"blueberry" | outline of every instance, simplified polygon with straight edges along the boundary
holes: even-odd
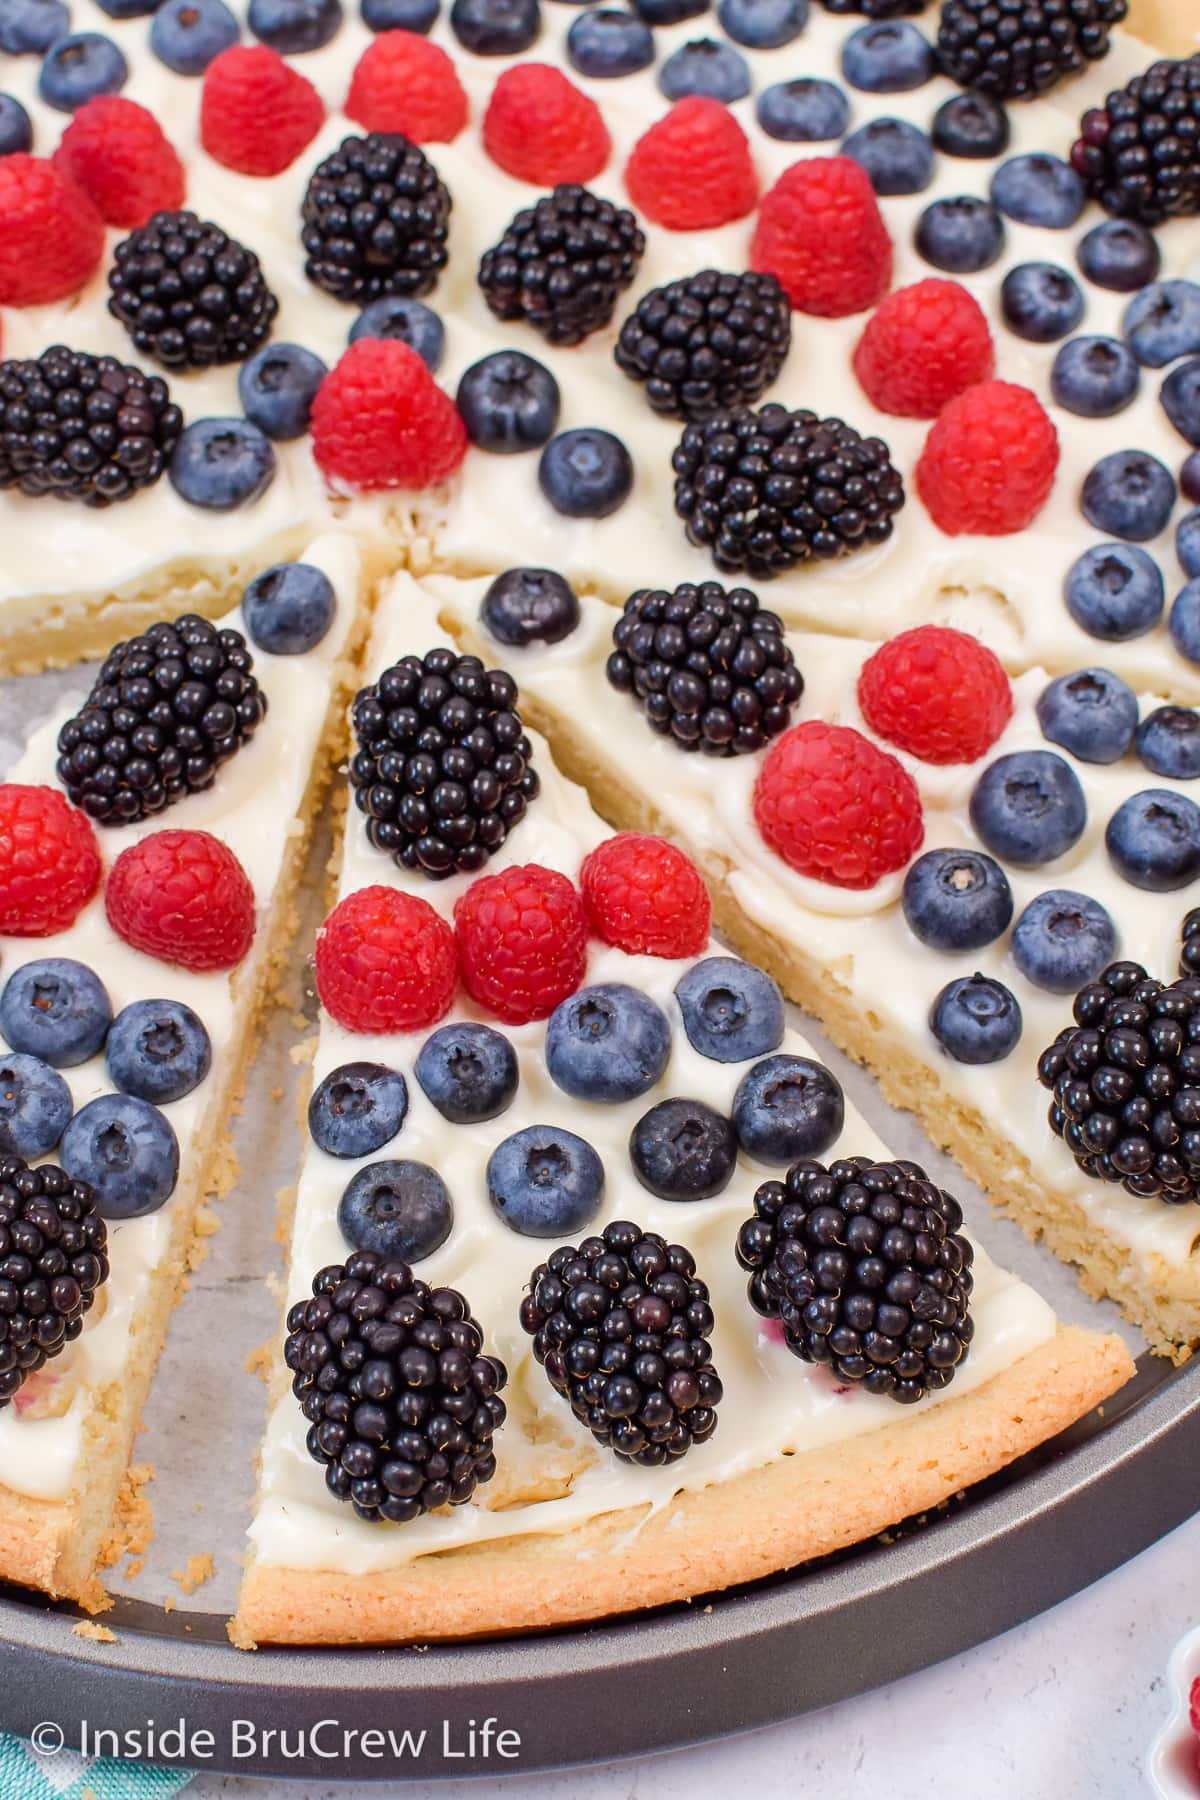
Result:
[[[0,93],[0,156],[16,153],[27,153],[32,150],[33,138],[31,121],[24,107],[12,96],[6,93]]]
[[[1200,351],[1200,285],[1182,278],[1153,283],[1134,296],[1126,308],[1122,320],[1122,332],[1139,362],[1151,367],[1161,367],[1174,360]]]
[[[361,0],[360,9],[362,20],[370,30],[376,33],[396,29],[401,29],[421,34],[428,34],[437,20],[440,9],[440,0]]]
[[[1139,366],[1128,348],[1115,339],[1097,336],[1076,338],[1062,346],[1056,357],[1051,373],[1051,389],[1054,400],[1065,409],[1083,417],[1104,418],[1113,416],[1125,409],[1135,398],[1140,384]]]
[[[1002,105],[988,95],[977,92],[964,92],[953,96],[939,106],[932,122],[931,134],[936,149],[955,158],[990,159],[1002,155],[1009,145],[1011,133],[1008,117]]]
[[[1044,737],[1088,764],[1108,765],[1117,761],[1129,750],[1138,722],[1138,701],[1132,689],[1113,672],[1100,668],[1090,668],[1062,676],[1051,682],[1038,699],[1036,713]]]
[[[1064,269],[1049,263],[1029,263],[1015,267],[1005,276],[1001,291],[1001,309],[1005,322],[1014,333],[1028,341],[1048,344],[1065,337],[1079,325],[1084,311],[1083,295],[1074,278]]]
[[[841,72],[851,86],[865,92],[883,94],[911,91],[924,85],[933,77],[936,65],[933,48],[917,27],[905,19],[869,23],[851,32],[844,42],[841,53]]]
[[[6,1055],[0,1051],[0,1152],[30,1160],[47,1155],[55,1148],[72,1116],[73,1104],[70,1090],[61,1076],[38,1057],[22,1054]]]
[[[671,1034],[666,1016],[652,1000],[627,984],[609,983],[583,988],[559,1005],[548,1020],[545,1041],[546,1063],[553,1082],[574,1099],[610,1104],[638,1098],[658,1082],[670,1058]]]
[[[275,655],[299,655],[308,653],[324,640],[333,622],[337,605],[336,595],[328,576],[315,566],[303,563],[283,563],[261,572],[246,588],[241,606],[249,638],[262,651]]]
[[[777,983],[763,971],[734,957],[709,957],[694,965],[677,982],[675,992],[689,1044],[702,1056],[721,1063],[746,1061],[777,1049],[783,1038],[785,1023],[783,998]]]
[[[115,94],[123,88],[128,78],[128,65],[122,52],[113,41],[100,33],[84,32],[58,38],[46,55],[38,77],[38,95],[48,105],[63,112],[73,112],[93,98]]]
[[[1112,864],[1126,881],[1143,890],[1155,892],[1177,891],[1200,877],[1200,807],[1186,797],[1167,789],[1148,789],[1128,798],[1111,817],[1104,837]]]
[[[154,15],[149,37],[150,49],[161,62],[179,75],[201,76],[216,56],[240,41],[241,27],[236,17],[223,0],[165,0]]]
[[[492,1152],[487,1165],[487,1189],[493,1207],[506,1224],[521,1235],[544,1238],[565,1237],[588,1224],[600,1209],[604,1190],[604,1171],[600,1158],[589,1144],[575,1134],[557,1127],[533,1125],[508,1137]]]
[[[991,198],[1000,211],[1016,222],[1051,229],[1066,229],[1077,223],[1087,197],[1081,179],[1067,162],[1050,154],[1036,152],[1011,157],[994,172],[990,187]]]
[[[1152,773],[1172,780],[1193,780],[1200,776],[1200,714],[1187,707],[1166,705],[1155,709],[1139,725],[1136,737],[1137,750],[1142,763]]]
[[[1156,280],[1161,264],[1161,254],[1156,240],[1147,228],[1135,220],[1107,219],[1087,232],[1078,243],[1076,254],[1079,266],[1085,277],[1095,285],[1108,290],[1123,293],[1133,292]]]
[[[179,1100],[199,1086],[211,1069],[212,1050],[208,1032],[199,1016],[188,1005],[172,1000],[145,1000],[128,1004],[116,1017],[109,1032],[105,1048],[106,1066],[114,1086],[124,1093],[159,1106]]]
[[[833,82],[814,77],[801,77],[789,81],[772,84],[762,91],[756,103],[756,115],[759,126],[769,136],[779,141],[818,142],[838,139],[845,133],[849,120],[849,103],[843,90]]]
[[[1002,255],[1005,245],[1005,228],[999,212],[989,202],[974,196],[965,195],[933,201],[923,212],[916,226],[915,243],[919,254],[931,265],[948,273],[961,274],[978,272],[993,265]]]
[[[808,20],[809,0],[719,0],[718,17],[720,24],[730,38],[749,48],[763,50],[778,49],[793,41],[803,30]]]
[[[310,1098],[307,1113],[308,1129],[317,1146],[333,1157],[354,1158],[372,1154],[397,1135],[404,1123],[408,1108],[408,1087],[402,1074],[375,1062],[353,1061],[335,1069],[321,1081]]]
[[[846,138],[841,148],[841,154],[858,163],[867,173],[877,194],[887,196],[919,193],[928,187],[933,177],[934,156],[931,143],[927,135],[917,127],[901,119],[880,117],[865,124]]]
[[[1166,529],[1176,497],[1175,480],[1162,462],[1140,450],[1121,450],[1102,458],[1085,478],[1080,502],[1085,518],[1097,529],[1135,543],[1149,541]]]
[[[331,41],[344,21],[341,0],[250,0],[247,15],[247,23],[252,35],[284,56],[316,51]]]
[[[767,1163],[788,1164],[801,1157],[821,1157],[840,1136],[844,1122],[844,1096],[839,1083],[824,1065],[803,1056],[776,1054],[754,1064],[742,1078],[735,1093],[732,1112],[733,1123],[740,1146],[750,1156]]]
[[[611,7],[602,7],[585,11],[573,21],[567,34],[566,47],[568,61],[580,73],[593,78],[615,78],[634,73],[651,65],[656,57],[653,36],[645,21],[627,12]]]
[[[238,372],[238,395],[248,421],[273,440],[286,441],[301,437],[308,432],[312,405],[319,387],[327,372],[326,365],[314,353],[296,344],[268,343],[255,352]]]
[[[204,418],[184,427],[168,469],[172,485],[186,502],[206,509],[227,511],[252,502],[268,489],[275,475],[275,456],[270,441],[259,428],[237,417]]]
[[[750,69],[741,54],[730,46],[710,39],[699,39],[682,46],[671,54],[661,66],[658,77],[659,90],[672,101],[695,95],[712,98],[727,104],[744,97],[751,91]]]
[[[1182,588],[1172,604],[1168,622],[1171,637],[1179,653],[1191,663],[1200,665],[1200,579],[1193,578]]]
[[[1069,571],[1065,585],[1065,602],[1070,615],[1085,632],[1104,641],[1121,642],[1141,635],[1153,628],[1161,617],[1165,598],[1163,578],[1157,563],[1144,551],[1132,545],[1110,543],[1097,545],[1082,554]]]
[[[700,1101],[679,1097],[660,1102],[639,1120],[629,1138],[629,1154],[638,1181],[650,1192],[668,1201],[691,1202],[713,1197],[727,1186],[736,1168],[737,1138],[730,1121]]]
[[[1192,578],[1200,575],[1200,506],[1183,516],[1176,529],[1175,539],[1177,555],[1186,575]]]
[[[541,25],[539,0],[453,0],[450,15],[451,27],[459,41],[467,50],[479,55],[516,56],[530,48],[539,36]]]
[[[158,1210],[174,1192],[179,1172],[179,1146],[172,1126],[155,1106],[128,1094],[102,1095],[81,1108],[65,1130],[59,1155],[63,1167],[73,1179],[89,1183],[96,1192],[98,1209],[105,1218],[119,1220],[139,1217]]]
[[[1021,1036],[1023,1022],[1020,1006],[1011,991],[999,981],[977,973],[950,982],[938,994],[931,1010],[929,1024],[935,1039],[954,1060],[967,1065],[984,1065],[1002,1060],[1010,1054]]]
[[[69,8],[59,0],[0,0],[0,50],[11,55],[41,55],[68,33],[70,26]]]
[[[1180,476],[1180,490],[1184,497],[1193,505],[1200,505],[1200,449],[1189,456],[1184,463]],[[1191,572],[1200,573],[1200,569]]]
[[[1019,867],[1039,866],[1062,855],[1078,841],[1086,825],[1087,806],[1079,780],[1067,763],[1054,752],[1036,750],[1015,752],[997,758],[978,779],[970,799],[970,819],[983,844],[997,856]]]
[[[96,0],[102,11],[113,19],[121,20],[150,15],[155,9],[158,0]]]
[[[538,478],[543,494],[556,511],[570,518],[603,518],[618,510],[632,491],[634,472],[631,456],[619,437],[598,428],[583,427],[561,433],[547,445],[539,461]]]
[[[469,367],[460,379],[456,399],[469,439],[481,449],[494,453],[507,454],[530,450],[546,443],[554,433],[560,412],[560,392],[556,380],[546,367],[517,349],[491,353]]]
[[[635,10],[652,26],[672,25],[700,15],[708,10],[710,0],[634,0]]]
[[[922,854],[907,870],[902,895],[902,908],[909,927],[922,944],[943,952],[959,952],[979,949],[995,941],[1006,930],[1013,916],[1014,902],[1008,879],[993,858],[981,852],[962,849],[935,849]]]
[[[447,1241],[453,1225],[453,1208],[449,1191],[439,1174],[426,1164],[409,1160],[380,1160],[360,1169],[348,1182],[338,1204],[337,1221],[344,1238],[355,1249],[412,1263],[425,1259]]]
[[[1163,382],[1160,391],[1160,400],[1170,422],[1185,440],[1192,446],[1200,445],[1200,356],[1180,364],[1171,371]]]
[[[512,1045],[500,1032],[482,1024],[467,1022],[442,1026],[427,1039],[417,1058],[414,1075],[433,1107],[451,1123],[466,1124],[493,1119],[508,1109],[516,1093],[519,1079],[518,1061]]]
[[[28,962],[11,973],[0,995],[0,1031],[11,1050],[33,1055],[56,1068],[71,1067],[87,1062],[103,1045],[113,1017],[110,999],[100,979],[85,965],[67,958],[48,958]]]
[[[1095,979],[1115,957],[1117,935],[1110,915],[1100,903],[1081,893],[1065,890],[1051,890],[1038,895],[1025,907],[1013,930],[1012,951],[1017,968],[1033,985],[1057,994],[1071,994]]]
[[[580,623],[580,606],[576,595],[562,576],[552,570],[533,568],[510,569],[494,579],[485,593],[480,608],[481,620],[493,637],[507,646],[524,647],[533,642],[556,643],[570,635]]]
[[[445,344],[445,328],[438,314],[421,302],[402,296],[387,296],[368,304],[351,327],[347,338],[350,343],[366,338],[397,340],[406,344],[418,354],[431,373],[436,373],[443,359]]]

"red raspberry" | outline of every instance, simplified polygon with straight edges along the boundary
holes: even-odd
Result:
[[[877,735],[930,764],[972,763],[984,754],[1001,734],[1012,715],[1012,693],[1007,675],[995,654],[969,634],[937,625],[924,625],[901,634],[875,652],[863,666],[858,683],[858,699],[864,718]]]
[[[631,954],[646,954],[666,958],[695,956],[708,942],[712,910],[704,882],[696,866],[682,851],[658,837],[629,832],[608,839],[586,857],[581,872],[582,897],[592,929],[605,941]]]
[[[857,163],[846,157],[806,159],[787,168],[762,201],[750,249],[750,268],[776,275],[796,310],[823,317],[842,317],[875,305],[890,287],[894,250],[869,177]]]
[[[435,383],[421,357],[400,340],[362,339],[352,344],[320,386],[311,412],[312,452],[326,477],[360,489],[423,488],[435,485],[459,468],[467,449],[466,431],[455,405]]]
[[[903,867],[920,847],[925,832],[917,787],[899,762],[852,728],[812,720],[792,728],[775,742],[763,762],[754,791],[754,816],[764,840],[793,870],[831,885],[852,889],[869,889],[884,875]]]
[[[454,910],[460,969],[469,995],[509,1025],[545,1018],[580,985],[586,972],[588,927],[583,902],[571,882],[561,873],[531,863],[477,879],[456,902]]]
[[[1193,1681],[1190,1692],[1189,1709],[1189,1715],[1192,1731],[1200,1740],[1200,1676]],[[1197,1769],[1200,1773],[1200,1743],[1197,1743],[1195,1757]]]
[[[544,64],[530,63],[513,66],[500,75],[492,94],[483,123],[483,145],[493,161],[512,176],[538,186],[552,187],[561,183],[586,183],[602,173],[611,153],[611,140],[596,103],[577,88],[560,70]]]
[[[868,323],[853,355],[853,367],[864,390],[876,407],[887,413],[916,418],[935,418],[949,401],[972,385],[991,379],[995,366],[994,348],[986,317],[975,298],[957,282],[932,277],[888,295]]]
[[[682,231],[712,229],[746,216],[753,210],[758,194],[758,181],[744,131],[726,106],[708,97],[690,96],[679,101],[639,139],[629,158],[624,181],[635,206],[650,220],[669,229]]]
[[[453,63],[445,51],[417,33],[399,29],[383,32],[373,40],[355,67],[344,111],[367,131],[402,134],[417,144],[453,141],[468,121],[468,102]]]
[[[989,536],[1015,533],[1029,526],[1044,506],[1053,485],[1059,458],[1057,431],[1035,395],[1023,387],[994,380],[970,388],[948,405],[930,429],[916,472],[918,490],[937,527],[947,535],[974,534]]]
[[[56,167],[74,179],[87,193],[107,224],[125,228],[141,227],[158,210],[176,210],[183,205],[186,184],[183,164],[150,111],[125,97],[105,95],[91,99],[73,115],[52,158]]]
[[[206,831],[169,829],[153,833],[120,853],[109,874],[105,896],[108,921],[118,936],[142,953],[201,973],[230,969],[242,961],[252,945],[255,929],[255,897],[250,881],[234,852]]]
[[[218,54],[204,75],[200,116],[200,138],[207,153],[224,166],[246,175],[265,177],[277,175],[290,166],[316,135],[325,119],[325,106],[313,85],[274,50],[266,46],[233,46]]]
[[[93,826],[83,812],[71,806],[55,788],[5,783],[0,786],[0,934],[42,937],[67,929],[97,891],[101,876],[101,859]]]
[[[337,1022],[352,1032],[375,1034],[409,1032],[430,1027],[445,1015],[453,1001],[457,982],[456,950],[452,929],[428,901],[381,884],[352,893],[338,904],[317,935],[315,954],[316,985],[322,1004]]]
[[[72,178],[49,161],[19,152],[0,157],[0,303],[24,307],[62,300],[78,292],[98,270],[104,251],[104,223],[90,198]]]

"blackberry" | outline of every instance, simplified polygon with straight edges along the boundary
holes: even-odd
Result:
[[[498,243],[483,254],[478,280],[492,314],[503,320],[525,319],[552,344],[573,345],[610,322],[619,296],[633,281],[645,247],[645,238],[633,214],[577,185],[561,185],[515,215]]]
[[[212,223],[202,221],[191,211],[162,211],[117,244],[109,274],[109,310],[126,329],[137,349],[173,370],[205,367],[243,360],[265,340],[278,310],[278,301],[266,284],[257,256]]]
[[[284,1360],[293,1374],[293,1390],[310,1425],[305,1444],[311,1457],[325,1467],[326,1486],[366,1521],[406,1522],[441,1506],[463,1504],[496,1473],[492,1439],[507,1411],[498,1393],[508,1379],[503,1362],[483,1352],[483,1334],[463,1295],[450,1287],[431,1287],[415,1278],[406,1263],[364,1250],[320,1271],[312,1281],[312,1299],[299,1301],[288,1313]]]
[[[963,1217],[961,1205],[912,1162],[875,1162],[860,1155],[826,1165],[807,1158],[792,1165],[785,1179],[764,1182],[754,1196],[755,1215],[741,1226],[737,1241],[737,1261],[752,1274],[747,1289],[755,1311],[782,1322],[788,1348],[804,1361],[828,1366],[835,1377],[906,1404],[946,1387],[969,1352],[974,1326],[970,1313],[972,1246],[960,1233]]]
[[[458,872],[477,871],[502,844],[539,792],[539,778],[530,764],[532,750],[516,708],[517,686],[506,672],[485,669],[479,658],[436,647],[421,657],[408,654],[357,695],[351,715],[358,748],[348,771],[359,809],[366,815],[368,841],[392,855],[397,865],[440,879]]]
[[[734,274],[710,269],[650,291],[622,325],[614,355],[619,368],[631,379],[644,384],[649,403],[657,414],[691,421],[704,420],[721,410],[754,403],[778,376],[791,342],[791,306],[775,276],[757,272]]]
[[[182,430],[182,415],[163,380],[111,358],[54,345],[34,359],[0,361],[0,488],[16,488],[29,497],[50,495],[100,508],[128,498],[158,481],[166,468]]]
[[[419,148],[401,135],[372,133],[363,137],[351,135],[318,165],[309,182],[302,206],[302,244],[306,254],[305,272],[309,280],[338,299],[361,306],[385,296],[417,298],[432,290],[447,259],[447,240],[451,198],[438,173]]]
[[[1065,1141],[1083,1172],[1099,1180],[1119,1183],[1130,1193],[1179,1204],[1200,1199],[1200,979],[1187,974],[1167,986],[1134,962],[1115,962],[1076,995],[1073,1010],[1075,1024],[1064,1029],[1038,1060],[1038,1079],[1053,1095],[1048,1117],[1052,1130]]]
[[[683,748],[720,756],[754,752],[785,729],[805,686],[777,615],[761,609],[757,596],[745,587],[728,590],[713,580],[698,585],[684,584],[672,591],[642,589],[629,597],[613,631],[614,648],[607,661],[606,675],[614,689],[635,696],[653,730],[672,737]]]
[[[710,548],[717,567],[724,571],[746,570],[752,577],[765,580],[812,559],[830,559],[887,539],[905,498],[903,482],[882,439],[862,437],[844,422],[770,404],[759,409],[739,408],[686,427],[674,454],[675,506],[692,544]]]
[[[711,1360],[709,1339],[714,1323],[707,1286],[697,1278],[692,1253],[630,1222],[616,1220],[578,1246],[562,1246],[533,1271],[520,1311],[521,1326],[533,1337],[533,1351],[556,1391],[569,1401],[574,1416],[619,1458],[646,1466],[671,1464],[714,1434],[723,1387]]]
[[[58,1165],[47,1163],[31,1169],[20,1156],[0,1156],[0,1409],[9,1403],[27,1378],[79,1336],[85,1317],[109,1271],[106,1224],[97,1209],[94,1191],[85,1183],[73,1180]]]
[[[945,0],[936,43],[942,72],[959,85],[1003,99],[1025,99],[1043,93],[1108,53],[1110,27],[1126,17],[1128,0]]]
[[[1179,973],[1184,976],[1200,976],[1200,907],[1192,910],[1186,915],[1182,929],[1182,942],[1179,966]]]
[[[1153,226],[1173,217],[1200,212],[1200,56],[1199,52],[1184,60],[1163,60],[1107,96],[1106,106],[1086,111],[1070,159],[1090,194],[1111,214]]]
[[[160,622],[111,651],[81,711],[63,724],[59,731],[57,773],[72,802],[102,824],[121,825],[151,817],[188,795],[210,787],[217,771],[254,733],[267,711],[267,701],[253,673],[253,660],[242,633],[187,614],[174,623]]]

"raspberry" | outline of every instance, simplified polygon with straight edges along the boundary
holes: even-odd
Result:
[[[947,627],[924,625],[903,633],[876,651],[863,666],[858,683],[858,701],[865,720],[876,733],[903,750],[931,764],[971,763],[983,755],[1001,734],[1012,715],[1012,695],[1008,677],[996,656],[973,636]]]
[[[406,344],[397,340],[363,338],[352,344],[320,386],[312,408],[311,423],[313,455],[326,477],[361,489],[424,488],[442,481],[458,468],[466,452],[468,438],[454,402],[436,385],[423,360]]]
[[[416,144],[453,141],[467,122],[469,102],[447,52],[417,33],[399,29],[383,32],[373,40],[355,67],[345,108],[346,115],[370,132],[402,134]]]
[[[183,164],[152,114],[137,103],[116,95],[101,95],[87,102],[74,114],[52,159],[58,169],[73,178],[86,192],[107,224],[127,228],[142,226],[158,210],[177,210],[183,203],[186,185]]]
[[[204,75],[200,117],[201,140],[207,153],[224,166],[246,175],[265,177],[277,175],[290,166],[319,131],[325,116],[324,104],[313,85],[274,50],[266,46],[233,46],[218,54]]]
[[[992,379],[995,366],[994,348],[986,318],[975,297],[955,281],[931,278],[888,295],[868,323],[853,354],[853,367],[868,398],[883,412],[917,418],[935,418],[949,401],[974,384]]]
[[[516,65],[501,74],[493,91],[483,123],[483,145],[494,163],[516,178],[549,188],[562,184],[584,184],[601,174],[611,154],[611,140],[596,103],[577,89],[561,71],[542,63]]]
[[[79,291],[98,270],[104,250],[104,224],[94,204],[77,182],[51,162],[18,152],[0,157],[0,305],[33,306],[65,299]]]
[[[1200,1740],[1200,1676],[1192,1682],[1189,1700],[1189,1720],[1193,1732]],[[1200,1772],[1200,1741],[1195,1747],[1195,1759],[1197,1771]]]
[[[924,831],[920,799],[914,782],[895,757],[881,750],[855,729],[814,720],[796,726],[776,742],[762,763],[753,798],[754,816],[765,842],[798,873],[838,887],[866,890],[884,875],[902,868],[922,845]]]
[[[758,182],[744,131],[725,105],[709,97],[689,96],[679,101],[639,139],[629,158],[624,179],[633,204],[650,220],[671,230],[709,230],[746,216],[757,202]]]
[[[480,878],[456,901],[454,910],[460,969],[469,995],[509,1025],[545,1018],[580,985],[586,970],[588,930],[583,902],[571,882],[563,874],[532,863]]]
[[[241,962],[251,947],[255,929],[255,897],[249,879],[234,852],[206,831],[169,829],[155,832],[121,853],[109,873],[105,896],[108,921],[119,937],[144,954],[202,973],[229,969]]]
[[[692,957],[704,948],[710,932],[711,906],[699,869],[681,850],[657,837],[630,832],[609,838],[587,856],[580,871],[583,900],[592,929],[606,942],[626,952],[668,958]]]
[[[776,276],[796,310],[823,317],[842,317],[875,305],[890,287],[894,250],[869,177],[858,164],[844,157],[806,159],[787,168],[763,199],[751,243],[750,267]]]
[[[1057,431],[1035,395],[1024,387],[993,380],[968,389],[948,405],[931,428],[916,471],[917,488],[937,527],[949,536],[970,533],[990,536],[1014,533],[1029,526],[1045,504],[1052,487],[1060,456]]]
[[[97,891],[101,876],[101,860],[94,829],[85,814],[70,805],[63,795],[51,787],[0,784],[0,934],[42,937],[67,929]]]
[[[350,894],[338,904],[317,935],[315,954],[316,985],[323,1006],[340,1025],[353,1032],[376,1034],[414,1031],[429,1027],[445,1015],[453,1000],[458,977],[454,936],[448,924],[426,900],[383,885],[374,885]]]

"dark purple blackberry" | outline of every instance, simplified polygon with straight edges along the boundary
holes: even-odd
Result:
[[[554,345],[574,345],[611,321],[618,297],[633,281],[645,247],[645,238],[632,212],[617,207],[578,185],[561,185],[516,214],[497,244],[485,252],[480,264],[478,281],[491,312],[503,321],[524,319]]]
[[[402,867],[419,870],[436,879],[480,869],[505,840],[539,792],[539,778],[530,764],[532,749],[516,709],[517,687],[507,672],[486,669],[479,658],[436,647],[422,658],[408,654],[357,695],[351,715],[358,748],[349,770],[359,809],[366,815],[368,840]]]
[[[774,275],[756,272],[733,274],[710,269],[650,291],[623,324],[615,350],[616,363],[629,378],[643,384],[652,409],[662,415],[691,421],[704,420],[718,411],[755,403],[776,378],[787,355],[791,339],[791,309],[786,295]]]
[[[754,1196],[755,1215],[741,1226],[737,1241],[737,1261],[752,1274],[747,1291],[756,1312],[781,1321],[789,1349],[804,1361],[827,1365],[836,1378],[907,1404],[946,1387],[969,1352],[974,1327],[970,1312],[972,1246],[960,1233],[963,1212],[955,1197],[937,1187],[917,1164],[852,1157],[828,1165],[805,1159],[793,1165],[784,1180],[765,1181]]]
[[[929,0],[821,0],[826,10],[832,14],[839,16],[855,14],[864,15],[871,20],[886,20],[915,16],[924,11]]]
[[[1128,1192],[1179,1204],[1200,1199],[1200,979],[1186,974],[1167,986],[1133,962],[1117,962],[1077,994],[1073,1009],[1075,1025],[1064,1029],[1038,1060],[1038,1078],[1053,1094],[1048,1120],[1087,1175],[1122,1185]]]
[[[999,99],[1027,99],[1043,93],[1108,53],[1110,28],[1127,16],[1127,0],[945,0],[936,45],[942,71],[961,86],[987,93]]]
[[[9,1403],[27,1378],[77,1338],[100,1285],[108,1278],[107,1228],[96,1207],[95,1193],[86,1183],[72,1180],[61,1167],[48,1162],[31,1169],[19,1156],[0,1156],[0,1409]]]
[[[211,787],[218,768],[249,740],[267,712],[267,701],[253,673],[253,659],[242,634],[190,614],[173,623],[161,622],[113,649],[80,712],[64,723],[59,732],[57,773],[71,800],[103,825],[122,825],[155,815],[189,794]]]
[[[740,408],[687,427],[674,453],[675,506],[692,544],[710,549],[717,567],[726,572],[745,570],[756,579],[771,578],[812,559],[826,560],[887,539],[905,498],[903,482],[882,439],[862,437],[844,422],[769,404],[757,410]]]
[[[171,369],[203,368],[244,359],[267,338],[279,304],[264,280],[257,256],[212,223],[200,221],[192,211],[162,211],[117,244],[109,274],[109,311],[124,325],[137,349]]]
[[[691,1252],[629,1222],[613,1221],[597,1236],[558,1249],[533,1271],[520,1314],[522,1327],[532,1336],[534,1353],[556,1391],[568,1400],[576,1418],[619,1458],[650,1467],[673,1463],[714,1433],[723,1387],[711,1361],[709,1338],[714,1324],[707,1286],[697,1278]]]
[[[618,691],[633,694],[654,731],[672,737],[683,748],[720,756],[754,752],[785,729],[805,686],[777,615],[761,609],[756,594],[745,588],[727,590],[714,580],[697,585],[685,584],[672,591],[642,590],[629,597],[613,631],[614,648],[606,664],[607,679]]]
[[[449,1287],[432,1288],[415,1278],[406,1263],[363,1251],[320,1271],[312,1281],[312,1299],[298,1302],[288,1313],[284,1360],[293,1374],[293,1390],[310,1425],[305,1444],[311,1457],[325,1467],[326,1486],[366,1521],[406,1522],[441,1506],[464,1504],[496,1471],[493,1436],[506,1415],[499,1393],[508,1379],[503,1362],[483,1352],[483,1334],[462,1294]]]
[[[1185,60],[1161,61],[1108,96],[1105,106],[1085,112],[1070,159],[1091,195],[1113,216],[1133,218],[1150,227],[1172,217],[1200,212],[1200,52]]]
[[[113,359],[56,345],[43,351],[37,359],[0,361],[0,488],[16,488],[29,497],[50,495],[96,507],[108,506],[154,484],[165,471],[182,430],[182,413],[171,401],[166,382]]]
[[[451,196],[424,152],[401,135],[373,134],[345,137],[338,149],[321,161],[309,182],[302,207],[302,244],[306,254],[305,273],[311,281],[337,298],[360,306],[384,296],[419,297],[432,290],[446,261]]]
[[[1180,975],[1200,977],[1200,907],[1192,910],[1186,915],[1182,929],[1182,942],[1179,966]]]

